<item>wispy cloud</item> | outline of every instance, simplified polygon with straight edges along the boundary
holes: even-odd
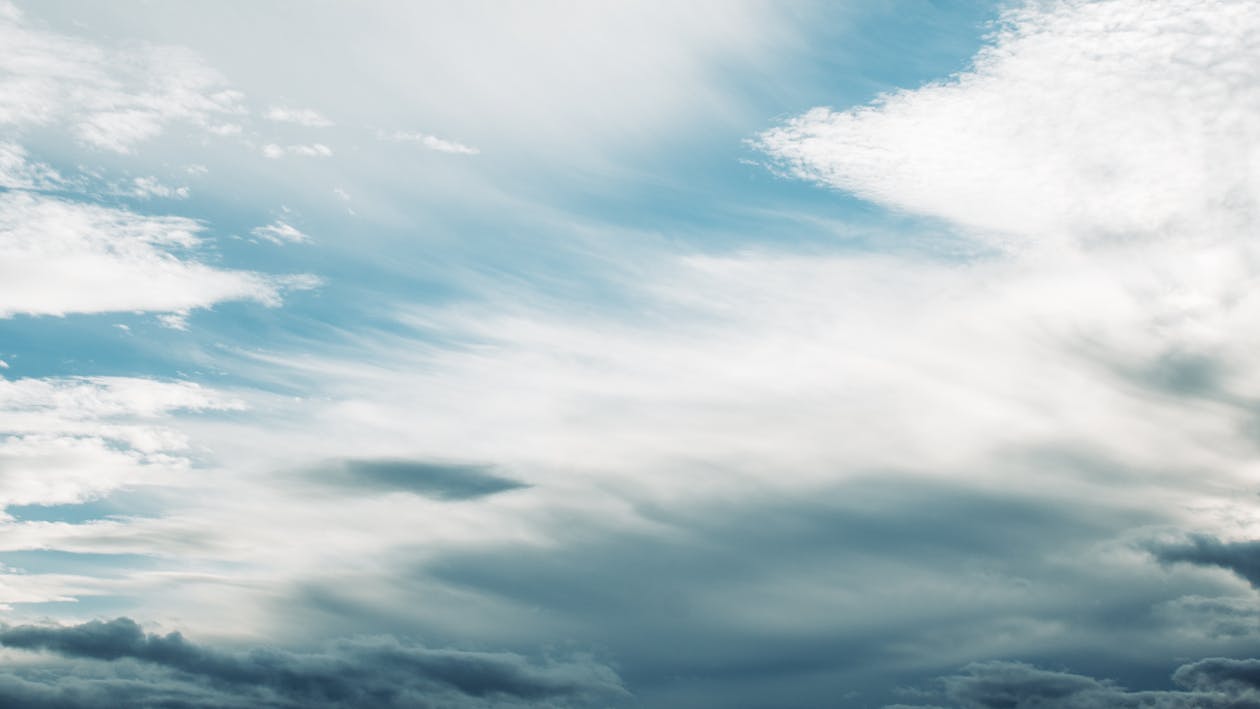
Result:
[[[263,116],[268,120],[274,122],[295,124],[310,127],[330,127],[335,125],[332,121],[318,112],[311,109],[300,109],[278,106],[272,106]]]
[[[290,224],[282,220],[278,220],[270,224],[252,229],[250,233],[255,236],[275,244],[298,243],[310,240],[309,236]]]
[[[142,199],[154,198],[177,199],[185,199],[191,194],[187,186],[171,187],[162,183],[156,177],[137,177],[132,180],[132,194]]]
[[[226,80],[190,51],[175,47],[142,45],[119,48],[108,48],[32,26],[15,7],[6,2],[0,17],[0,45],[7,47],[0,60],[0,125],[19,126],[66,124],[77,138],[93,147],[120,153],[130,152],[136,144],[158,135],[168,123],[181,122],[210,128],[214,121],[243,112],[242,95],[228,86]]]
[[[395,142],[402,142],[416,144],[434,151],[454,154],[475,155],[480,153],[479,149],[455,141],[443,139],[436,136],[417,132],[396,131],[389,133],[383,131],[377,134],[383,140]]]
[[[324,144],[316,143],[314,144],[302,144],[283,146],[276,144],[267,144],[262,147],[262,153],[266,158],[277,159],[289,155],[309,157],[329,157],[333,155],[332,149]]]
[[[46,505],[79,503],[125,486],[174,482],[169,475],[188,468],[190,461],[181,455],[189,446],[188,438],[172,426],[168,416],[177,411],[224,411],[244,409],[244,402],[223,393],[188,382],[167,382],[132,377],[0,379],[0,458],[3,462],[3,488],[0,492],[0,514],[5,505]]]

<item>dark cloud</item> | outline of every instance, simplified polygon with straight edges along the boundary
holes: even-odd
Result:
[[[789,693],[805,705],[830,706],[838,692],[861,690],[866,702],[903,678],[901,667],[937,662],[942,670],[976,659],[972,649],[1060,623],[1063,645],[1103,646],[1117,637],[1150,637],[1150,608],[1184,589],[1116,582],[1130,570],[1091,563],[1091,546],[1148,521],[1072,498],[1058,504],[1042,495],[993,490],[942,479],[889,476],[855,479],[808,495],[768,496],[754,503],[707,502],[682,509],[641,504],[636,510],[651,524],[629,531],[578,518],[558,520],[555,545],[481,545],[438,552],[401,550],[391,559],[392,580],[368,593],[326,584],[299,604],[313,616],[293,622],[323,624],[331,614],[357,625],[389,608],[380,623],[397,623],[409,613],[425,616],[425,634],[475,607],[477,616],[499,618],[522,634],[562,633],[584,645],[601,644],[617,656],[624,676],[647,706],[682,707],[716,701],[727,707],[775,707]],[[1060,562],[1048,569],[1041,559],[1069,548],[1080,564]],[[426,608],[402,607],[418,594],[430,600]],[[396,572],[411,565],[411,586]]]
[[[1260,689],[1260,660],[1251,659],[1208,658],[1180,667],[1174,674],[1174,680],[1180,685],[1202,691],[1218,690],[1234,694],[1254,693]]]
[[[349,460],[336,462],[312,472],[310,478],[327,485],[364,492],[405,492],[445,500],[463,500],[483,497],[528,486],[521,482],[494,474],[490,466],[396,459],[379,459],[375,460]]]
[[[437,649],[403,644],[392,638],[344,640],[315,652],[300,653],[276,649],[260,649],[236,654],[192,643],[178,633],[148,635],[132,619],[122,618],[67,627],[19,626],[0,629],[0,645],[9,648],[44,652],[71,661],[93,661],[121,668],[89,682],[80,668],[57,665],[23,677],[14,672],[0,677],[0,705],[43,707],[127,706],[148,707],[320,706],[325,707],[391,707],[572,706],[625,694],[618,676],[608,667],[587,660],[532,662],[518,654]]]
[[[1246,580],[1255,588],[1260,588],[1260,541],[1224,542],[1210,535],[1196,534],[1175,542],[1152,542],[1147,547],[1154,557],[1163,563],[1186,563],[1203,566],[1213,566],[1229,570]]]
[[[950,708],[962,709],[1254,709],[1260,706],[1260,661],[1213,658],[1182,666],[1172,676],[1181,689],[1166,689],[1131,691],[1112,682],[1069,672],[1048,670],[1017,662],[988,662],[968,665],[961,673],[941,678],[941,694]]]

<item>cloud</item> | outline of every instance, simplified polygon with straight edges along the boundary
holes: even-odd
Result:
[[[917,88],[892,91],[873,104],[839,111],[818,107],[762,134],[756,142],[787,174],[832,186],[897,209],[936,217],[1002,239],[1090,242],[1172,235],[1212,238],[1243,232],[1256,221],[1260,185],[1254,169],[1260,126],[1254,108],[1260,105],[1260,49],[1251,38],[1260,30],[1260,16],[1252,2],[1177,0],[1152,5],[1140,0],[1030,2],[1005,12],[1002,23],[967,71]]]
[[[188,253],[201,244],[202,223],[186,218],[145,216],[130,211],[23,193],[0,193],[0,316],[143,311],[178,314],[232,300],[252,300],[275,306],[285,289],[310,287],[315,283],[310,276],[270,276],[254,272],[213,268]]]
[[[380,133],[381,139],[394,142],[402,142],[413,143],[434,151],[454,154],[475,155],[480,153],[479,149],[454,141],[444,139],[431,135],[415,132],[396,131],[392,133]]]
[[[347,460],[340,463],[319,468],[310,475],[309,479],[351,491],[370,492],[406,492],[447,500],[464,500],[477,498],[526,487],[523,483],[493,474],[489,466],[402,460]]]
[[[1256,669],[1260,661],[1213,658],[1185,665],[1177,669],[1172,678],[1186,690],[1130,691],[1111,682],[1069,672],[1045,670],[1020,662],[989,662],[970,665],[959,674],[942,678],[943,694],[955,709],[1114,709],[1148,707],[1167,709],[1245,709],[1260,707],[1260,686]]]
[[[272,106],[264,115],[266,119],[274,122],[291,123],[308,127],[330,127],[336,124],[316,111],[309,109],[296,109],[277,106]]]
[[[163,184],[154,177],[138,177],[133,179],[133,188],[131,194],[142,199],[147,199],[155,197],[169,199],[186,199],[190,193],[188,187],[184,186],[173,188]]]
[[[309,236],[281,219],[270,224],[254,228],[250,233],[255,236],[275,244],[298,243],[309,241]]]
[[[21,425],[39,420],[41,415],[51,413],[60,419],[79,420],[125,417],[153,420],[175,410],[205,411],[210,410],[240,410],[245,406],[241,401],[193,382],[171,382],[129,377],[71,377],[38,379],[0,380],[0,410],[9,416],[5,421],[6,426]]]
[[[275,144],[267,144],[262,147],[262,153],[266,158],[277,159],[287,155],[292,155],[308,157],[330,157],[333,153],[332,149],[323,144],[304,144],[283,146]]]
[[[586,659],[535,662],[516,654],[432,649],[386,637],[343,640],[319,651],[297,652],[262,648],[247,653],[230,653],[189,642],[180,633],[146,634],[133,620],[92,621],[77,626],[8,626],[0,630],[0,646],[110,663],[142,662],[141,669],[114,665],[112,681],[84,682],[74,676],[82,665],[72,663],[31,663],[31,672],[22,673],[22,664],[8,671],[8,686],[0,683],[0,697],[19,692],[64,702],[56,706],[90,706],[86,700],[96,699],[123,679],[134,707],[169,706],[169,694],[197,697],[192,706],[443,707],[590,706],[626,693],[613,670]],[[97,698],[82,695],[97,689]],[[161,674],[148,671],[148,667],[164,670]],[[88,668],[87,678],[100,668]]]
[[[613,281],[596,284],[607,301],[516,287],[498,274],[465,283],[480,301],[399,307],[399,320],[328,346],[320,333],[299,347],[242,355],[237,370],[310,396],[269,400],[264,419],[204,422],[197,436],[216,456],[175,515],[89,524],[12,525],[2,544],[85,554],[128,552],[174,560],[204,577],[146,574],[116,561],[135,605],[225,633],[327,633],[330,626],[434,629],[494,647],[558,637],[611,649],[650,696],[693,707],[702,690],[723,687],[745,704],[773,705],[787,695],[836,702],[835,687],[888,685],[889,678],[980,657],[1014,657],[1049,648],[1083,662],[1135,646],[1151,664],[1170,654],[1205,657],[1164,614],[1174,600],[1205,591],[1202,579],[1172,579],[1124,542],[1135,526],[1194,523],[1210,529],[1241,508],[1239,493],[1253,478],[1257,300],[1250,234],[1224,228],[1210,248],[1179,243],[1158,224],[1127,243],[1090,216],[1005,212],[1005,192],[933,212],[931,191],[960,189],[942,169],[922,173],[926,187],[907,191],[906,209],[945,218],[965,237],[988,245],[993,230],[1053,246],[1030,256],[1001,251],[966,260],[921,253],[787,253],[778,246],[719,252],[617,257]],[[283,472],[342,460],[322,499],[296,498]],[[425,461],[485,460],[481,474],[531,486],[509,496],[459,488],[475,473]],[[977,173],[951,152],[960,180],[1021,183],[1023,173],[999,171],[979,152]],[[926,158],[892,147],[872,153],[871,174]],[[1105,691],[1087,678],[1045,680],[1070,696]],[[1097,178],[1088,164],[1077,175],[1064,167],[1062,191]],[[1069,120],[1073,103],[1046,105],[1047,123]],[[1233,163],[1212,179],[1246,181]],[[1255,642],[1247,633],[1194,643]],[[51,587],[62,597],[76,596],[82,582]],[[1056,5],[1079,19],[1081,4]],[[1004,135],[998,115],[987,129]]]
[[[181,48],[147,45],[110,48],[30,26],[15,7],[6,2],[0,17],[0,44],[7,48],[0,60],[0,124],[18,128],[55,124],[67,125],[79,140],[93,147],[121,153],[130,152],[136,144],[160,134],[166,124],[177,121],[209,128],[214,120],[243,112],[241,94],[227,87],[226,81],[191,52]]]
[[[1239,695],[1252,694],[1251,700],[1260,705],[1260,675],[1260,659],[1209,658],[1184,665],[1175,672],[1173,678],[1180,685],[1200,691],[1222,691],[1230,695]]]
[[[246,407],[240,400],[190,382],[166,382],[140,378],[98,377],[94,378],[0,380],[0,510],[9,505],[43,505],[80,503],[128,486],[170,483],[170,474],[189,468],[190,461],[178,454],[188,448],[188,437],[168,425],[174,412],[240,411]]]
[[[1233,572],[1256,588],[1260,590],[1260,541],[1244,541],[1226,542],[1208,534],[1194,534],[1181,541],[1150,542],[1147,548],[1158,561],[1165,564],[1182,563],[1223,568]]]
[[[55,189],[63,185],[63,179],[56,170],[44,163],[32,162],[28,159],[26,149],[15,143],[0,141],[0,187],[21,190],[46,190]]]

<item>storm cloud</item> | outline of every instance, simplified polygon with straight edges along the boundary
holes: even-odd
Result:
[[[1260,706],[1260,661],[1211,658],[1181,666],[1172,675],[1180,689],[1130,690],[1111,681],[1065,671],[1048,670],[1020,662],[999,661],[970,664],[957,674],[939,678],[940,693],[952,709],[1114,709],[1142,707],[1164,709],[1246,709]]]
[[[176,631],[165,635],[147,633],[133,620],[125,617],[71,626],[13,626],[0,630],[0,642],[5,648],[51,654],[63,661],[51,664],[12,663],[7,681],[0,685],[0,698],[22,706],[58,707],[103,706],[104,699],[123,697],[131,706],[272,706],[383,707],[444,706],[464,707],[530,705],[576,706],[625,694],[616,672],[589,659],[534,662],[518,654],[426,648],[389,637],[346,639],[307,653],[268,648],[231,653],[191,642]],[[86,672],[81,661],[92,661]]]

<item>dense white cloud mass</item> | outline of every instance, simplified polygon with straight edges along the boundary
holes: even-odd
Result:
[[[144,216],[127,210],[73,202],[27,193],[13,192],[0,194],[0,318],[17,314],[56,315],[118,311],[148,311],[182,313],[223,301],[248,299],[271,305],[279,304],[281,290],[288,287],[310,287],[311,277],[274,277],[252,272],[214,268],[185,253],[199,245],[203,225],[188,218]]]
[[[975,57],[973,69],[937,83],[890,93],[872,105],[839,111],[819,107],[763,134],[758,142],[792,174],[853,192],[889,206],[939,217],[969,228],[1044,241],[1146,238],[1158,235],[1196,236],[1211,239],[1239,235],[1256,224],[1260,168],[1256,148],[1260,135],[1260,13],[1246,0],[1172,0],[1165,2],[1068,0],[1036,3],[1008,12],[991,45]]]

